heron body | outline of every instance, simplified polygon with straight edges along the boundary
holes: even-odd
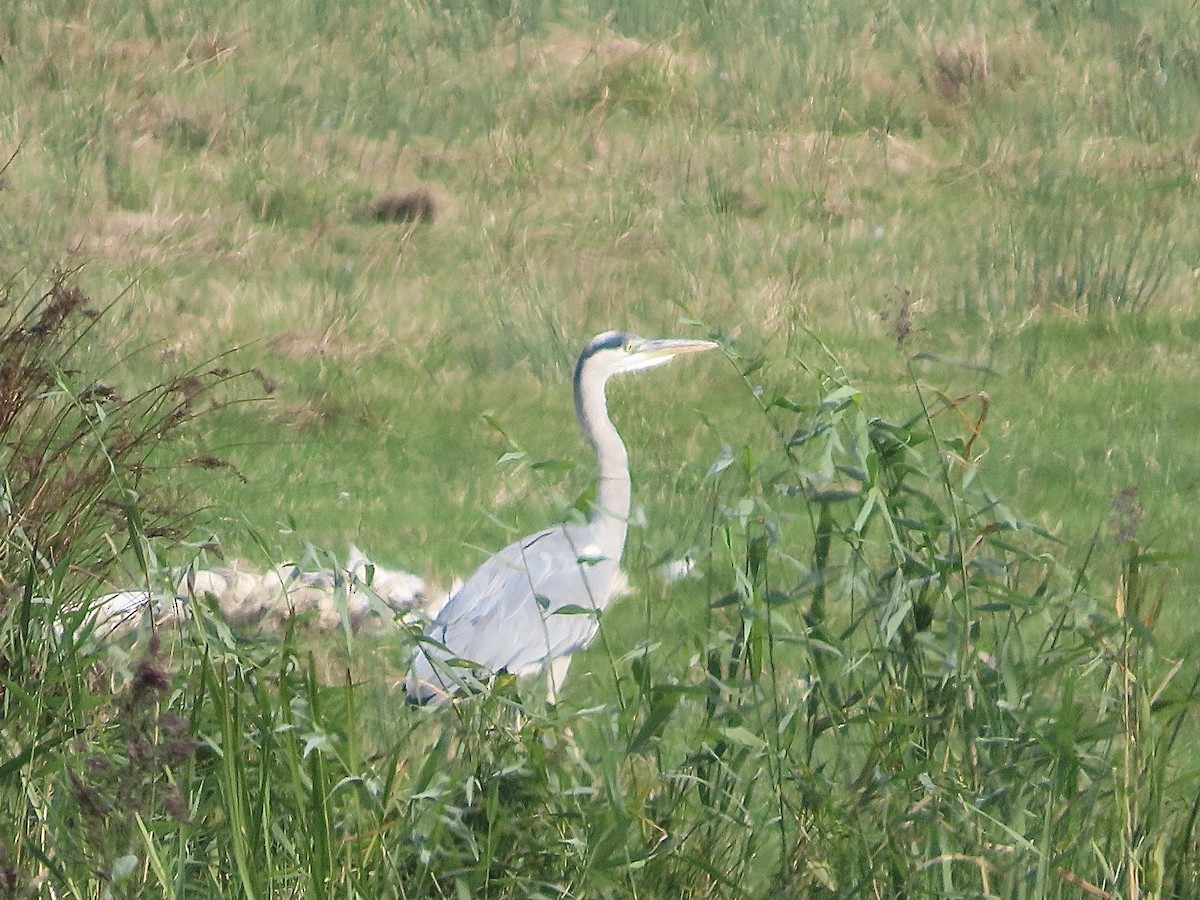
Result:
[[[575,407],[583,433],[597,454],[599,477],[596,505],[585,523],[556,525],[515,542],[485,562],[452,597],[431,624],[415,652],[405,689],[413,700],[424,703],[442,701],[497,674],[526,675],[549,669],[551,699],[561,687],[571,654],[587,645],[598,633],[598,617],[612,599],[625,542],[631,502],[631,487],[627,450],[608,414],[605,389],[610,377],[662,365],[676,356],[716,348],[714,342],[676,339],[646,340],[615,331],[597,335],[584,349],[574,370]]]

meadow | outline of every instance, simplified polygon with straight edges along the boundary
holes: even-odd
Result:
[[[0,445],[5,449],[0,601],[0,897],[988,897],[1192,897],[1200,894],[1197,624],[1200,384],[1200,12],[1182,0],[936,4],[921,2],[387,2],[269,4],[223,0],[55,0],[0,8]],[[570,366],[590,335],[607,329],[719,340],[723,349],[612,386],[609,405],[631,451],[635,512],[624,562],[632,583],[554,706],[536,684],[508,683],[439,712],[406,707],[400,685],[415,635],[399,622],[373,634],[319,634],[302,620],[284,634],[232,631],[201,597],[187,622],[113,642],[89,631],[89,598],[107,587],[153,583],[160,568],[246,557],[261,565],[358,547],[442,591],[505,543],[586,503],[594,473],[571,409]],[[659,567],[686,556],[697,564],[688,579],[667,584]]]

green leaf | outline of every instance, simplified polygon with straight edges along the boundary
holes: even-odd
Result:
[[[551,611],[551,615],[582,615],[596,617],[599,615],[599,610],[574,604],[567,604]]]
[[[788,447],[791,448],[802,446],[812,440],[828,431],[833,427],[831,423],[823,422],[806,429],[797,429],[788,442]]]
[[[821,409],[828,411],[843,409],[853,398],[861,393],[858,389],[848,385],[843,385],[826,395],[821,402]]]
[[[722,736],[731,743],[753,750],[763,750],[768,746],[764,740],[743,726],[727,726],[720,729]]]
[[[784,409],[791,412],[800,413],[804,412],[804,407],[799,403],[783,396],[776,396],[771,402],[769,406],[771,407]]]
[[[574,467],[573,463],[566,460],[547,459],[537,461],[531,464],[530,468],[536,471],[567,471]]]
[[[709,609],[715,609],[722,608],[738,604],[741,599],[741,595],[737,592],[730,592],[709,603]]]
[[[641,752],[646,749],[653,738],[660,737],[666,724],[678,706],[683,694],[682,692],[668,689],[656,689],[649,710],[641,727],[629,744],[627,752],[634,753]]]

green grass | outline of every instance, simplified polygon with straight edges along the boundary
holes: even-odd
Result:
[[[398,706],[404,639],[358,639],[349,657],[301,633],[259,645],[203,622],[174,633],[157,653],[51,639],[28,656],[39,618],[22,597],[29,543],[6,550],[3,787],[8,821],[39,821],[0,843],[0,890],[48,895],[645,896],[1079,896],[1074,876],[1120,897],[1194,894],[1194,615],[1198,462],[1195,123],[1200,115],[1200,22],[1184,2],[1061,4],[788,3],[308,3],[284,7],[172,0],[6,6],[0,13],[0,160],[0,257],[12,297],[37,296],[60,265],[105,313],[78,343],[76,367],[130,395],[192,368],[246,370],[162,462],[217,454],[235,467],[176,474],[170,491],[202,509],[190,545],[216,537],[228,556],[288,558],[307,541],[343,554],[348,543],[443,586],[586,491],[593,474],[570,409],[570,368],[582,342],[601,329],[721,337],[728,351],[614,386],[610,406],[631,450],[639,524],[626,554],[636,591],[605,620],[606,641],[577,660],[561,711],[480,699],[438,720]],[[885,570],[902,547],[927,564],[967,538],[944,517],[978,515],[983,485],[1026,527],[984,535],[1003,572],[939,571],[937,601],[896,591]],[[910,514],[929,528],[888,536],[878,509],[853,527],[881,471],[933,499]],[[378,223],[361,214],[374,197],[425,187],[439,204],[433,224]],[[814,500],[811,479],[830,477],[815,442],[787,450],[787,436],[831,416],[843,504]],[[110,760],[95,790],[144,792],[144,803],[89,819],[76,761]],[[861,429],[874,418],[912,424],[912,458],[871,457]],[[185,718],[195,754],[126,759],[131,739],[162,745],[164,712]],[[67,608],[110,555],[85,541],[58,589]],[[658,583],[654,566],[690,551],[701,574],[675,587]],[[136,665],[149,658],[173,683],[138,707]],[[965,449],[983,406],[966,483],[933,449]],[[119,517],[96,527],[120,551],[139,527]],[[820,401],[842,383],[863,391],[849,408],[823,409]],[[163,805],[176,787],[190,810],[180,818]],[[1142,603],[1138,615],[1118,615],[1119,591]],[[172,562],[195,551],[154,544]],[[822,572],[836,573],[814,615]],[[53,671],[41,700],[27,686]]]

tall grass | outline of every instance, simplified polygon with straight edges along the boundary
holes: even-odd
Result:
[[[1118,200],[1080,176],[1045,170],[1017,190],[1016,195],[1003,205],[1005,219],[999,228],[982,236],[977,249],[977,266],[962,291],[964,310],[973,315],[985,314],[996,321],[1012,315],[1026,315],[1040,307],[1053,306],[1096,319],[1114,315],[1145,315],[1165,289],[1173,249],[1166,223],[1158,222],[1149,207],[1130,211],[1136,224],[1131,230],[1123,217],[1118,228],[1111,211]]]
[[[73,868],[114,878],[132,837],[132,810],[156,808],[163,800],[151,776],[162,763],[154,754],[160,730],[180,731],[150,714],[166,685],[154,657],[139,661],[97,642],[90,604],[108,576],[148,583],[156,545],[180,546],[193,529],[195,505],[180,474],[191,467],[210,469],[223,463],[182,438],[196,416],[211,406],[210,389],[232,375],[222,368],[193,371],[147,389],[135,390],[101,381],[100,311],[65,272],[54,272],[45,286],[25,285],[14,275],[0,289],[0,425],[3,471],[0,517],[0,699],[4,747],[0,775],[6,824],[0,844],[7,893],[23,897],[48,876],[58,886]],[[117,671],[128,672],[131,683],[128,701],[110,705],[107,686]],[[71,840],[48,847],[45,828],[60,827]],[[62,819],[55,783],[77,802]],[[92,739],[108,750],[84,760],[83,747]],[[111,793],[95,786],[96,781],[114,787]]]
[[[590,652],[565,703],[547,708],[534,687],[510,681],[436,712],[396,701],[411,635],[402,627],[384,640],[346,637],[349,653],[306,647],[299,630],[265,641],[234,637],[203,601],[183,623],[121,650],[78,641],[43,615],[35,647],[25,638],[31,598],[13,605],[6,624],[5,747],[0,783],[7,833],[0,873],[13,896],[692,897],[822,896],[1187,897],[1198,888],[1194,760],[1185,748],[1200,687],[1187,657],[1162,658],[1156,632],[1164,596],[1153,556],[1138,544],[1140,510],[1132,492],[1115,504],[1113,526],[1074,567],[1055,562],[1044,531],[1023,521],[986,489],[987,397],[946,397],[913,377],[916,406],[905,418],[884,420],[842,367],[743,356],[731,354],[745,376],[745,414],[762,418],[777,438],[767,452],[733,444],[709,471],[710,538],[699,558],[703,577],[680,585],[675,602],[692,609],[697,625],[673,645],[656,622],[630,647],[609,634]],[[1098,556],[1118,557],[1124,573],[1115,597],[1089,588],[1089,570]],[[36,693],[16,673],[28,671],[31,650],[46,682]]]

